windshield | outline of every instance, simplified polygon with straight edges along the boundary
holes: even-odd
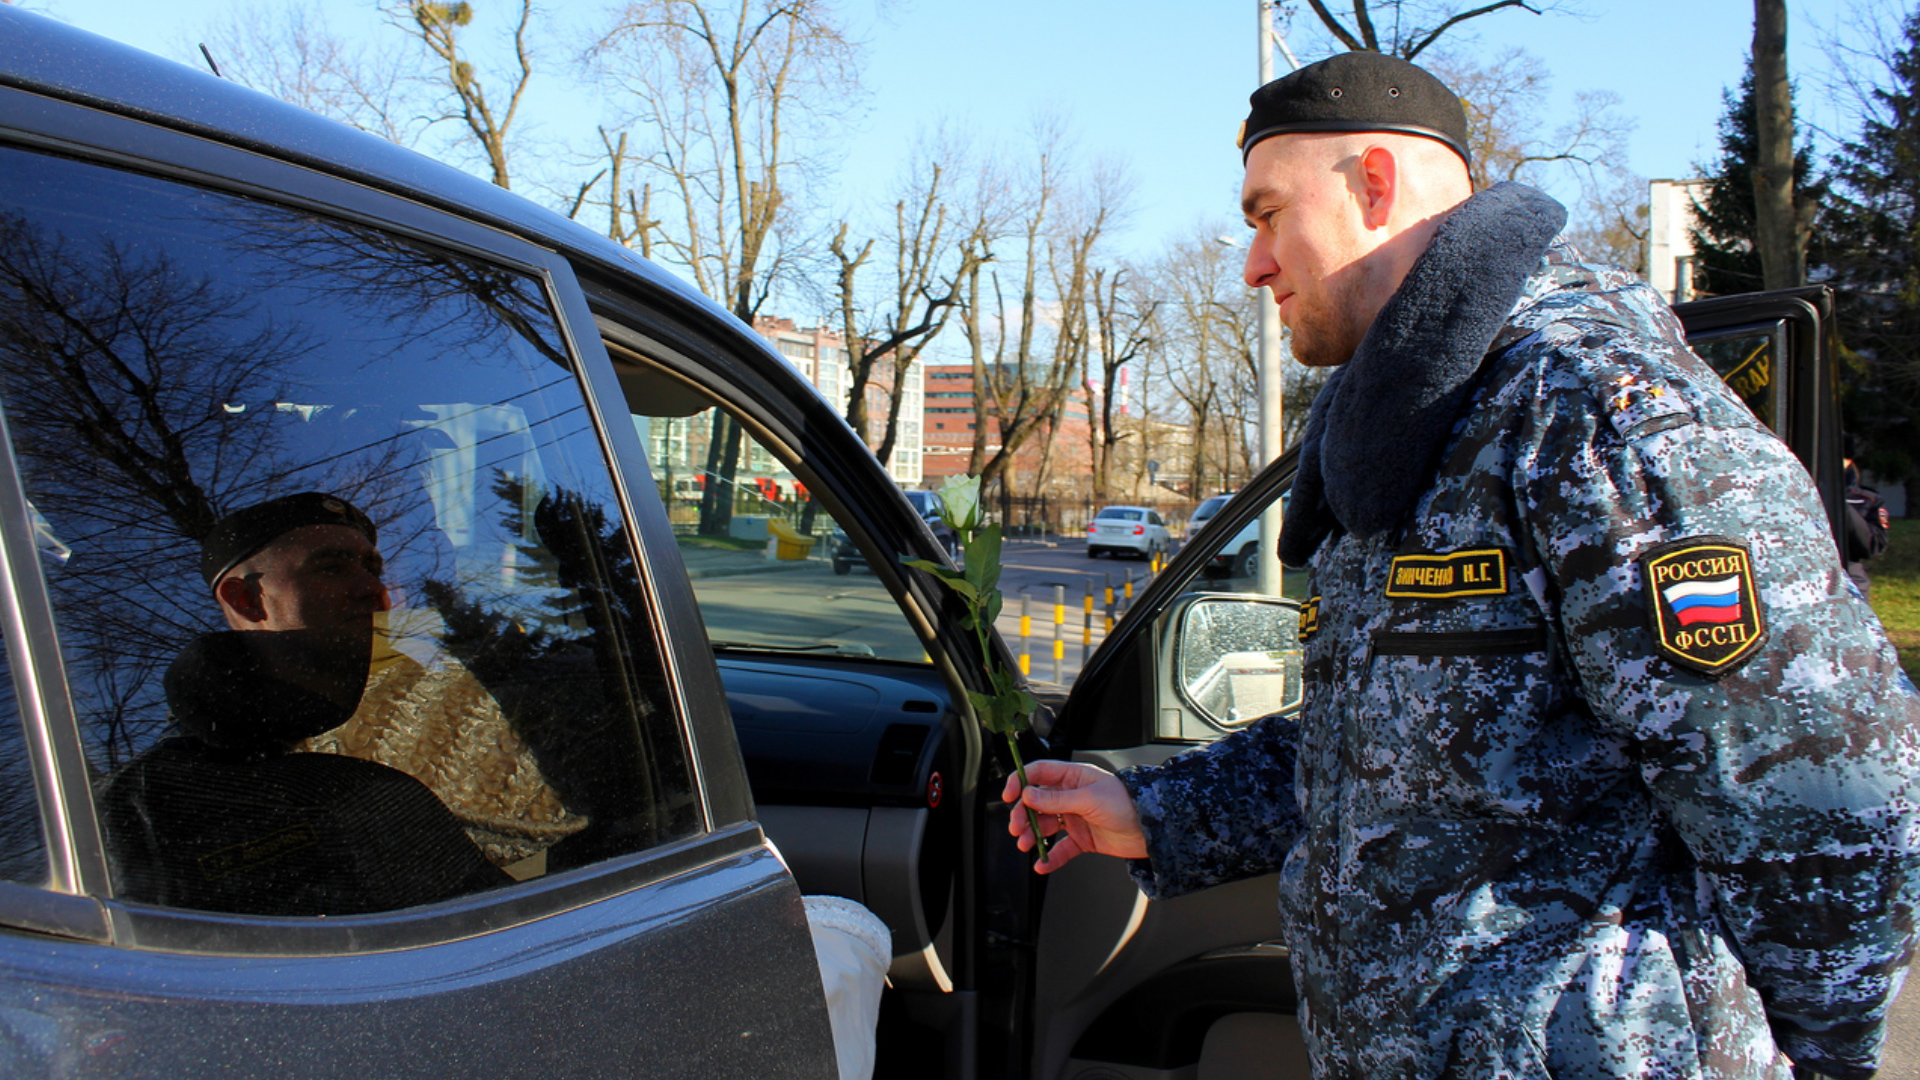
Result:
[[[1138,509],[1110,507],[1101,510],[1096,519],[1113,519],[1131,521],[1139,521],[1144,520],[1144,511]]]

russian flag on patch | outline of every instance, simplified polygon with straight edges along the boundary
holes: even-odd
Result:
[[[1738,622],[1742,617],[1739,577],[1734,576],[1716,580],[1683,582],[1664,589],[1663,593],[1680,625],[1684,627],[1700,624],[1722,624]]]

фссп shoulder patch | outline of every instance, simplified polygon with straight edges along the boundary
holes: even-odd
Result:
[[[1648,599],[1649,617],[1657,648],[1671,662],[1711,678],[1731,672],[1758,650],[1768,631],[1758,598],[1750,550],[1746,544],[1725,536],[1697,536],[1660,544],[1639,556]]]

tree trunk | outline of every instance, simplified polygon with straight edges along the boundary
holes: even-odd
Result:
[[[1793,117],[1786,59],[1787,18],[1785,0],[1755,0],[1753,52],[1755,122],[1758,141],[1757,165],[1753,173],[1756,204],[1756,246],[1760,256],[1764,287],[1770,290],[1799,286],[1805,281],[1805,252],[1798,233],[1794,202],[1793,165]]]

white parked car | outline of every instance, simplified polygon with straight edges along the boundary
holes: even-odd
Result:
[[[1154,509],[1137,506],[1110,506],[1101,509],[1087,529],[1087,556],[1093,558],[1104,552],[1116,555],[1130,553],[1142,558],[1168,551],[1172,538],[1164,520]]]

